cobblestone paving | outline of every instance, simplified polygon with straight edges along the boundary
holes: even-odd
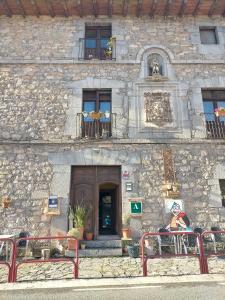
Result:
[[[80,259],[79,270],[79,278],[91,278],[114,277],[133,277],[142,275],[141,262],[139,258],[135,259],[127,257],[108,257],[106,258],[84,258]],[[20,281],[54,279],[68,279],[73,277],[72,275],[73,269],[72,264],[63,262],[64,263],[53,263],[21,265],[19,268],[17,280]],[[199,274],[199,263],[197,258],[175,258],[173,259],[148,259],[148,274],[153,276],[162,275],[188,275]],[[225,273],[225,259],[217,258],[211,258],[209,261],[209,269],[210,273]],[[2,283],[7,281],[6,269],[4,266],[0,266],[0,282]]]

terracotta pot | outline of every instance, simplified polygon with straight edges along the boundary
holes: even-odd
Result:
[[[79,240],[83,240],[84,232],[84,227],[80,227],[82,228],[77,228],[78,232],[79,230],[80,236],[78,239]]]
[[[68,242],[68,250],[75,250],[75,246],[76,244],[74,239],[69,239],[67,240]]]
[[[93,240],[94,235],[93,232],[87,232],[86,235],[86,239],[89,240]]]
[[[128,228],[123,228],[122,230],[123,238],[128,239],[126,238],[130,238],[130,229]]]

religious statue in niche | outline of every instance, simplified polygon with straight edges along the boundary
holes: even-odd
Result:
[[[145,121],[149,123],[152,123],[158,126],[162,126],[166,123],[168,123],[172,122],[172,115],[170,105],[170,93],[164,92],[151,92],[143,94],[145,98],[144,107],[146,115],[146,119]]]
[[[163,68],[163,62],[161,56],[157,54],[152,54],[154,55],[151,55],[148,61],[149,65],[149,76],[162,76],[163,74],[162,70]]]

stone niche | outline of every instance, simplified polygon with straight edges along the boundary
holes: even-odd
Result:
[[[151,91],[153,92],[148,92],[144,93],[144,102],[145,118],[145,122],[151,125],[159,127],[163,127],[165,124],[172,123],[172,113],[170,103],[170,98],[171,94],[169,92],[157,91]]]

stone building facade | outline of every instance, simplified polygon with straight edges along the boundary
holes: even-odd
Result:
[[[131,218],[132,235],[139,236],[145,230],[154,230],[163,225],[167,224],[169,215],[166,211],[167,198],[164,192],[166,165],[163,152],[169,150],[172,156],[172,168],[174,177],[181,187],[179,197],[183,202],[184,208],[190,218],[192,225],[207,228],[214,226],[225,227],[225,208],[222,201],[221,183],[225,178],[225,152],[223,119],[220,120],[222,134],[210,135],[203,103],[203,91],[220,91],[225,94],[225,23],[224,18],[218,15],[209,17],[206,13],[198,16],[186,15],[178,18],[174,16],[136,17],[129,14],[125,17],[121,15],[106,16],[64,17],[39,16],[39,18],[29,15],[24,18],[18,15],[0,16],[0,195],[9,197],[11,201],[9,208],[1,208],[0,231],[6,233],[27,230],[36,236],[68,231],[68,210],[71,199],[76,191],[76,185],[73,181],[73,169],[77,167],[117,167],[120,173],[117,194],[118,200],[115,233],[121,235],[122,215],[130,212],[130,199],[143,198],[143,215],[138,218]],[[100,138],[95,134],[90,137],[83,133],[83,99],[85,91],[107,91],[111,96],[111,132]],[[115,59],[86,59],[80,56],[87,26],[92,27],[111,26],[111,36],[116,40],[114,48]],[[45,213],[46,202],[50,195],[57,195],[60,202],[60,216],[50,216]],[[205,44],[201,42],[201,28],[207,28],[216,35],[216,43]],[[149,71],[149,61],[156,56],[161,67],[160,74],[152,75]],[[96,239],[99,235],[99,206],[97,202],[93,218]],[[96,199],[99,200],[100,184],[112,184],[110,180],[99,182]],[[131,182],[133,187],[132,191],[126,190],[126,182]]]

